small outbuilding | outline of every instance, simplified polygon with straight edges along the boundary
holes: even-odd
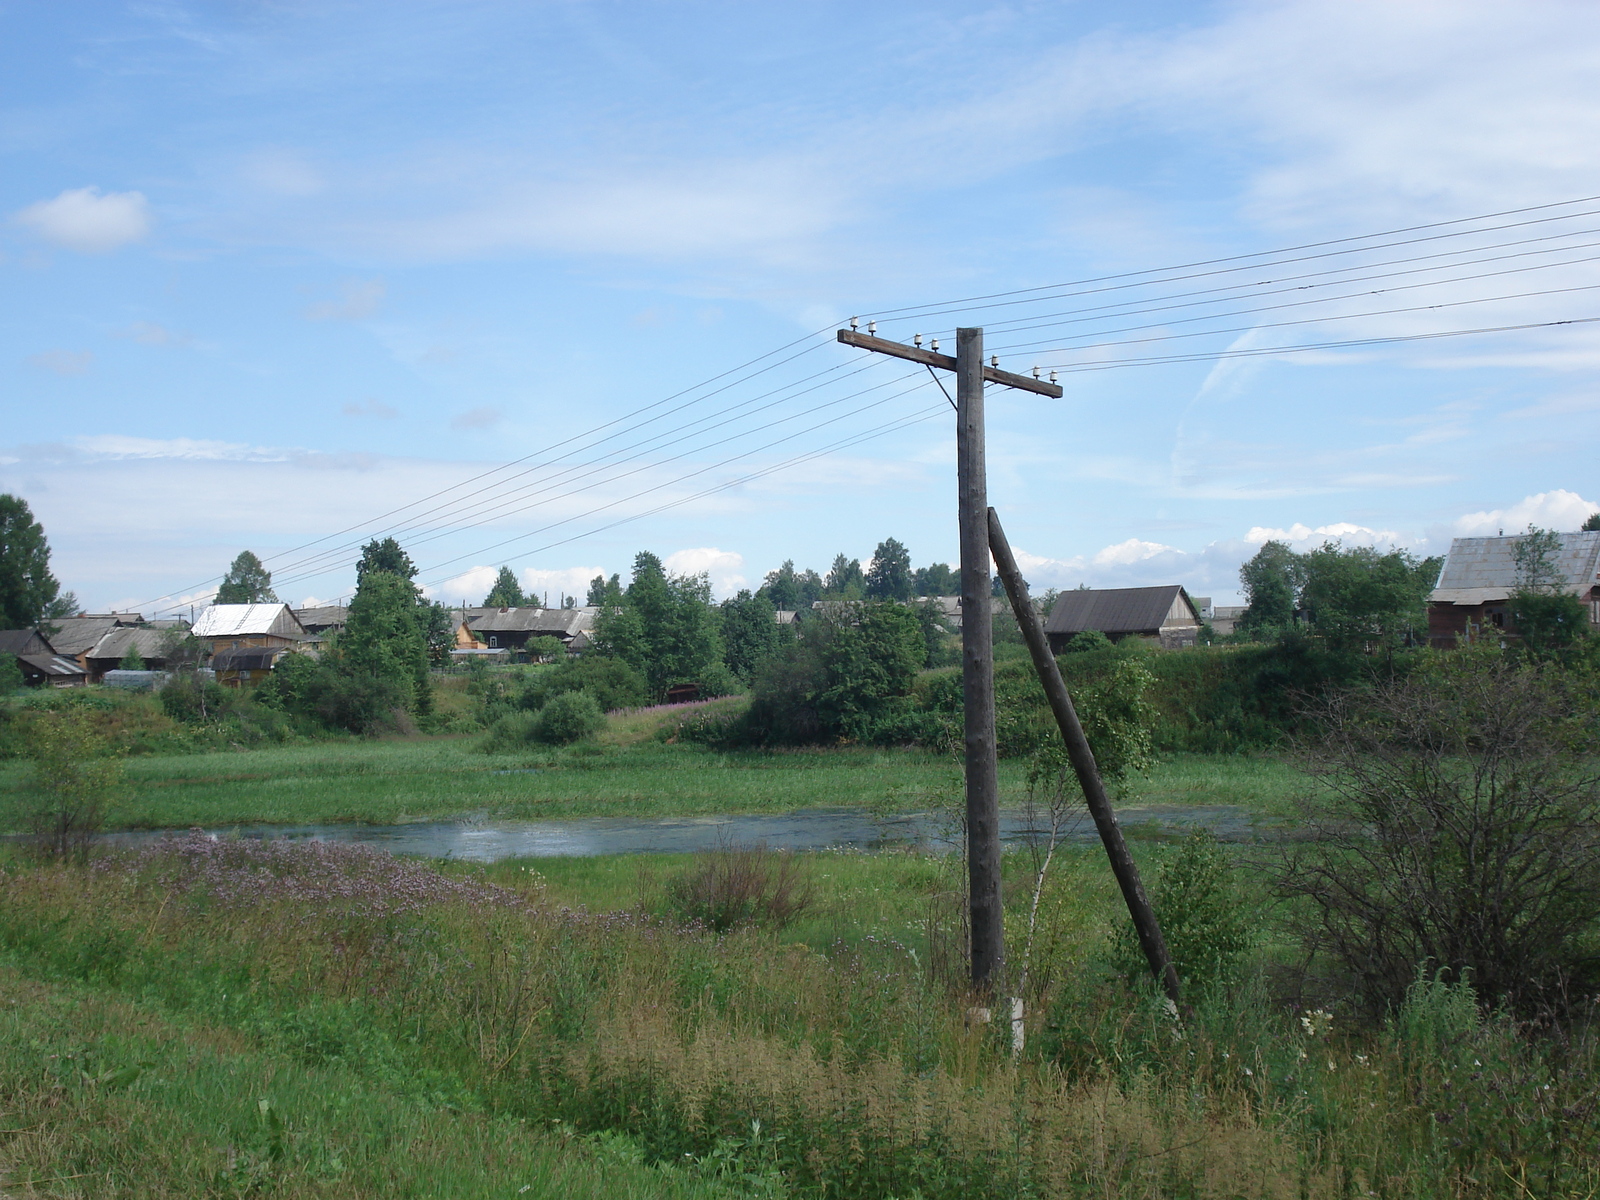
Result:
[[[216,604],[204,609],[191,632],[213,654],[234,650],[296,647],[306,639],[306,631],[287,604],[260,603],[256,604]]]
[[[171,634],[168,630],[119,626],[105,634],[94,646],[84,653],[82,660],[89,674],[89,683],[101,683],[107,673],[118,669],[131,651],[136,651],[148,670],[161,670],[165,668]]]
[[[1059,594],[1044,627],[1053,653],[1060,653],[1076,634],[1090,630],[1098,631],[1114,642],[1130,636],[1145,639],[1169,650],[1197,645],[1201,621],[1196,607],[1181,584],[1150,587],[1113,589],[1077,589]]]

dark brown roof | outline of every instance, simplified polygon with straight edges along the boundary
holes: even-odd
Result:
[[[1181,595],[1192,615],[1193,607],[1181,585],[1164,585],[1154,587],[1111,589],[1080,589],[1061,593],[1050,613],[1045,626],[1048,634],[1073,634],[1087,630],[1097,630],[1107,634],[1156,633],[1166,622],[1175,600]]]

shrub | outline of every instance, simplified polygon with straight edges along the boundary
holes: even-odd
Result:
[[[92,716],[83,706],[34,713],[27,734],[27,755],[34,769],[30,792],[24,792],[22,816],[37,850],[46,857],[82,859],[87,857],[89,847],[103,826],[107,804],[120,778],[120,764],[112,757],[110,743],[94,727]]]
[[[190,724],[205,724],[219,719],[224,710],[227,698],[225,690],[219,685],[192,672],[182,672],[172,676],[158,694],[164,712],[173,719]]]
[[[1600,769],[1593,758],[1594,710],[1568,677],[1484,651],[1465,651],[1363,695],[1346,695],[1324,705],[1321,735],[1304,746],[1305,765],[1325,786],[1300,804],[1312,839],[1289,860],[1277,882],[1282,894],[1299,902],[1299,929],[1311,950],[1326,953],[1347,972],[1357,993],[1376,1012],[1402,1001],[1420,963],[1446,982],[1470,982],[1485,1001],[1527,1008],[1553,1001],[1594,972],[1590,939],[1600,912]]]
[[[572,743],[594,735],[606,726],[605,714],[591,695],[585,692],[567,692],[554,697],[537,712],[528,726],[528,735],[531,740],[552,745]]]
[[[1071,637],[1064,650],[1069,653],[1082,653],[1098,651],[1109,649],[1113,643],[1103,632],[1096,630],[1084,630]]]
[[[23,674],[14,655],[7,653],[0,653],[0,696],[23,687],[25,682]]]
[[[682,921],[698,923],[717,932],[726,932],[742,925],[758,924],[781,930],[805,912],[813,901],[812,889],[797,860],[790,854],[770,851],[764,846],[736,848],[727,846],[701,856],[694,867],[668,884],[667,893],[672,914]]]
[[[1229,860],[1209,831],[1199,830],[1187,837],[1177,855],[1163,866],[1154,886],[1152,903],[1169,952],[1185,989],[1193,995],[1236,982],[1244,957],[1254,941]],[[1119,967],[1133,978],[1149,978],[1148,964],[1131,922],[1124,921],[1116,933],[1114,957]]]
[[[518,700],[519,707],[530,710],[540,709],[556,695],[580,691],[590,694],[602,712],[647,705],[650,701],[648,685],[640,672],[621,659],[586,654],[566,661],[551,669],[538,672],[526,686]]]

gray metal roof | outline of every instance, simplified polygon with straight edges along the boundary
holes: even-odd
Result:
[[[1095,629],[1106,634],[1155,633],[1168,623],[1169,613],[1180,596],[1189,616],[1198,623],[1198,615],[1181,585],[1163,585],[1152,587],[1113,589],[1080,589],[1060,593],[1045,624],[1047,633],[1071,634]]]
[[[1453,540],[1437,585],[1429,599],[1438,602],[1472,605],[1506,599],[1517,586],[1515,551],[1523,536],[1459,538]],[[1584,594],[1600,580],[1600,531],[1560,533],[1561,546],[1556,563],[1566,581],[1565,590],[1574,594]]]
[[[167,651],[166,632],[162,630],[127,627],[118,627],[106,633],[86,654],[91,659],[114,659],[120,662],[127,654],[129,649],[136,647],[142,659],[165,659]]]
[[[43,674],[55,677],[72,677],[83,676],[87,674],[75,661],[60,655],[47,655],[25,654],[18,656],[19,661],[32,666]]]
[[[334,626],[341,627],[347,622],[349,607],[340,605],[329,605],[304,608],[292,609],[294,615],[308,632],[318,632]]]
[[[473,632],[528,632],[534,635],[547,635],[571,637],[592,627],[597,608],[583,607],[570,609],[520,607],[488,610],[484,615],[467,619],[465,623]]]
[[[109,616],[63,618],[54,620],[50,623],[58,631],[47,636],[53,650],[58,654],[74,658],[95,646],[106,634],[119,627],[118,619]]]

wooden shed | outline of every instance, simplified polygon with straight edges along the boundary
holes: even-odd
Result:
[[[1053,652],[1060,653],[1076,634],[1089,630],[1099,631],[1114,642],[1132,636],[1156,642],[1164,648],[1173,649],[1197,645],[1200,623],[1198,611],[1181,584],[1150,587],[1113,589],[1077,589],[1059,594],[1044,627]]]

